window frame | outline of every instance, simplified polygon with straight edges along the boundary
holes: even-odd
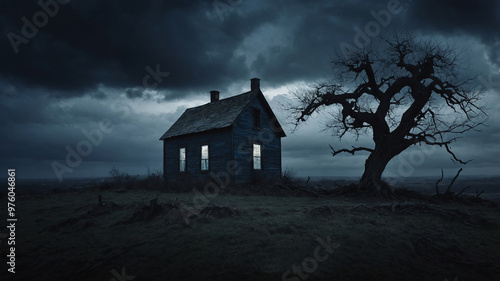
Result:
[[[200,145],[200,171],[203,172],[209,172],[210,170],[210,145],[207,143],[205,143]],[[203,147],[206,146],[207,148],[207,158],[205,159],[203,157]],[[205,169],[203,169],[203,160],[207,160],[206,161],[206,164],[207,168]]]
[[[252,170],[257,171],[261,171],[263,170],[262,155],[263,147],[261,143],[258,143],[256,142],[252,144]],[[256,145],[260,146],[259,147],[259,156],[255,156],[254,154]],[[259,162],[259,168],[255,168],[256,160],[255,162],[256,157],[258,157],[260,161]]]
[[[179,146],[178,149],[178,172],[181,173],[185,173],[187,170],[187,147],[185,146]],[[181,160],[181,149],[184,149],[184,160]],[[181,161],[184,161],[184,170],[181,170]]]
[[[260,130],[262,128],[261,123],[261,113],[260,109],[256,108],[253,108],[252,114],[253,114],[252,118],[253,122],[253,129],[258,130]]]

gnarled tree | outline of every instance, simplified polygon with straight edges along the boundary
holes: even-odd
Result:
[[[443,147],[451,154],[453,160],[463,164],[469,162],[458,159],[449,146],[460,134],[470,130],[476,130],[484,121],[487,116],[479,104],[483,91],[470,89],[475,77],[470,77],[466,68],[461,64],[459,53],[451,46],[430,41],[417,40],[408,35],[402,36],[395,35],[391,40],[382,39],[384,49],[359,50],[348,57],[338,55],[338,60],[333,62],[337,75],[333,82],[318,84],[306,90],[295,92],[295,98],[290,108],[296,125],[307,120],[309,116],[325,107],[334,108],[333,119],[327,123],[327,129],[331,129],[340,139],[347,133],[353,133],[357,136],[364,133],[372,133],[374,147],[355,147],[336,150],[331,146],[333,156],[344,152],[353,154],[359,151],[366,151],[370,153],[365,163],[365,168],[358,189],[376,194],[390,190],[389,186],[380,178],[390,160],[411,146],[416,144],[435,145]]]

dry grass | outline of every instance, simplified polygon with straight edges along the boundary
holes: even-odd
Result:
[[[108,191],[96,191],[56,194],[39,198],[27,198],[18,202],[17,255],[17,277],[23,280],[110,280],[114,277],[110,270],[121,272],[124,266],[128,275],[135,276],[134,280],[281,280],[283,273],[312,255],[318,244],[316,237],[325,240],[327,236],[340,245],[326,261],[319,262],[317,270],[310,274],[307,280],[449,280],[458,276],[458,280],[500,280],[500,212],[498,208],[480,204],[467,205],[456,203],[435,204],[427,203],[429,208],[445,213],[467,214],[477,220],[467,221],[459,216],[447,217],[415,207],[407,208],[408,212],[394,212],[391,207],[393,202],[386,199],[371,199],[353,196],[332,198],[253,196],[223,194],[212,198],[208,207],[192,217],[188,226],[176,206],[181,202],[190,207],[193,203],[193,194],[187,193],[174,194],[135,190],[119,193]],[[158,197],[159,210],[150,213],[147,208],[151,199]],[[97,206],[97,195],[102,195],[105,206]],[[7,251],[3,246],[1,255],[5,257]],[[4,203],[0,211],[6,213]]]

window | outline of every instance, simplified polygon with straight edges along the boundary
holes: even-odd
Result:
[[[253,125],[254,129],[259,129],[261,128],[260,111],[258,109],[254,109],[253,112]]]
[[[179,172],[185,172],[186,170],[186,148],[184,147],[180,148],[179,149]]]
[[[260,170],[261,168],[261,145],[259,144],[253,144],[253,169],[256,170]]]
[[[201,148],[201,170],[203,171],[207,171],[209,168],[209,154],[208,145],[202,145]]]

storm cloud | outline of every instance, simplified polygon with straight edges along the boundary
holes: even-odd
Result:
[[[316,116],[291,133],[293,126],[286,124],[291,121],[281,104],[290,98],[289,91],[332,77],[331,62],[345,44],[356,46],[363,36],[373,41],[396,32],[411,32],[420,37],[427,37],[454,43],[470,64],[469,69],[478,76],[477,85],[485,90],[484,99],[490,117],[482,131],[466,134],[453,145],[457,155],[465,159],[474,159],[464,170],[464,175],[499,175],[500,169],[498,140],[500,129],[499,119],[500,59],[500,1],[372,1],[364,0],[342,1],[228,1],[224,0],[208,1],[65,1],[61,0],[19,1],[4,1],[5,12],[0,15],[0,24],[3,36],[0,42],[0,78],[2,146],[1,168],[16,168],[22,178],[58,178],[53,168],[54,161],[65,164],[69,148],[76,151],[83,140],[92,143],[91,151],[64,177],[106,176],[112,166],[133,174],[144,174],[147,169],[160,169],[162,164],[160,137],[186,108],[209,102],[209,90],[220,90],[222,99],[249,90],[250,77],[262,78],[261,87],[289,136],[283,140],[283,166],[292,168],[300,175],[360,176],[367,154],[331,156],[329,145],[339,148],[353,146],[353,138],[347,137],[341,141],[320,129],[328,117],[324,115]],[[416,167],[414,175],[434,175],[440,168],[456,170],[458,166],[450,160],[450,156],[438,148]],[[387,169],[394,174],[405,160],[395,159]],[[357,142],[370,147],[371,139],[363,135]],[[88,132],[103,134],[93,145]],[[397,157],[409,157],[413,154],[409,151]]]

